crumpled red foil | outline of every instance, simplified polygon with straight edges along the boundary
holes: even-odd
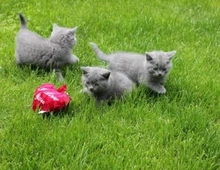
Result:
[[[37,88],[34,93],[33,101],[32,106],[33,111],[35,111],[38,109],[40,114],[53,112],[57,112],[65,108],[69,104],[71,99],[70,98],[68,94],[66,92],[67,88],[66,85],[63,85],[57,89],[53,85],[49,83],[45,83]]]

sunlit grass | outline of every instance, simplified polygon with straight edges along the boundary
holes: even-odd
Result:
[[[2,2],[0,8],[0,100],[0,169],[152,169],[220,169],[220,115],[219,111],[220,87],[219,47],[220,31],[220,2],[216,0],[204,1],[186,0],[170,1],[126,0],[118,1],[114,0],[106,1],[95,0],[49,1],[10,1]],[[20,25],[18,15],[19,11],[23,13],[27,20],[29,29],[45,37],[49,37],[52,29],[52,24],[56,23],[61,26],[73,27],[78,26],[77,35],[78,43],[72,52],[81,59],[79,64],[65,69],[64,73],[69,95],[72,99],[69,110],[65,115],[43,120],[37,113],[32,112],[31,107],[34,90],[43,83],[49,82],[58,87],[62,84],[56,81],[54,74],[32,71],[28,68],[22,69],[16,66],[14,57],[15,37]],[[96,43],[104,52],[109,53],[116,51],[129,51],[142,53],[153,50],[162,50],[167,51],[176,50],[177,54],[173,59],[173,68],[166,83],[167,93],[163,95],[151,94],[149,90],[141,87],[122,101],[116,101],[110,106],[104,104],[97,108],[94,99],[78,92],[82,89],[80,66],[105,66],[106,64],[96,58],[89,44],[91,41]]]

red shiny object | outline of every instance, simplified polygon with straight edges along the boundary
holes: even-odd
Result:
[[[33,111],[37,111],[36,110],[38,107],[40,111],[39,113],[51,112],[55,112],[65,108],[69,103],[70,102],[70,98],[68,94],[66,93],[66,89],[67,89],[66,85],[63,85],[57,89],[51,84],[49,83],[47,83],[42,85],[35,90],[34,95],[32,106]]]

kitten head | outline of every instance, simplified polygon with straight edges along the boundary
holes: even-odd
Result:
[[[71,28],[73,29],[57,26],[59,25],[55,24],[53,26],[53,30],[51,34],[50,41],[61,45],[68,46],[69,48],[73,48],[71,47],[75,46],[77,40],[76,39],[76,33],[77,27]]]
[[[169,72],[172,66],[171,58],[175,55],[176,51],[165,52],[161,51],[154,51],[152,52],[148,52],[146,53],[146,57],[147,63],[150,63],[147,65],[147,69],[151,76],[160,78],[166,76]]]
[[[108,82],[111,72],[108,70],[103,68],[95,67],[81,67],[82,73],[82,82],[85,88],[91,93],[96,94],[101,93],[107,90],[109,86],[109,80]]]

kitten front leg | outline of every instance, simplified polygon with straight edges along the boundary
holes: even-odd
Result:
[[[80,93],[85,93],[89,95],[89,96],[93,96],[93,93],[89,91],[85,86],[84,88],[80,90]]]
[[[87,93],[89,91],[85,88],[84,88],[80,90],[80,93]]]
[[[166,89],[165,88],[162,84],[151,83],[150,82],[147,86],[154,91],[160,94],[165,94],[166,93]]]

